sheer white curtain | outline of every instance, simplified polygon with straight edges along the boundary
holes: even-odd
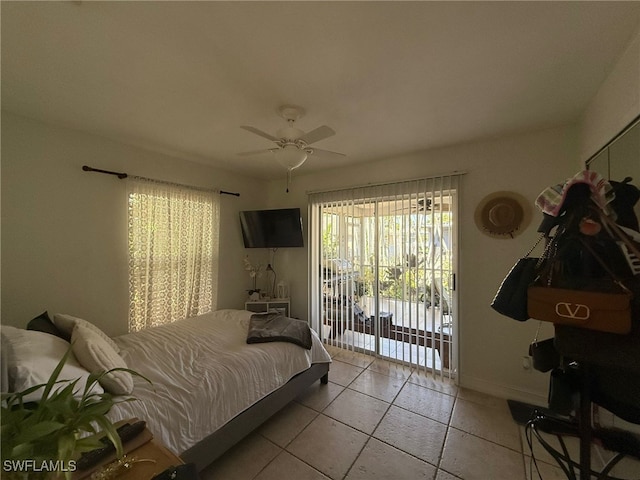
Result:
[[[332,191],[311,193],[309,198],[310,252],[310,319],[324,342],[347,349],[390,359],[447,376],[454,376],[456,368],[456,305],[455,274],[457,266],[457,207],[459,195],[459,174]]]
[[[129,330],[134,331],[209,312],[217,306],[216,289],[219,225],[219,191],[192,188],[135,177],[128,180],[128,243],[129,265]]]

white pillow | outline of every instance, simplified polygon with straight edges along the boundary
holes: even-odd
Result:
[[[93,330],[80,323],[73,328],[71,340],[73,351],[79,361],[85,368],[93,373],[101,373],[116,368],[127,368],[127,365],[123,358],[118,354],[104,338]],[[122,371],[115,371],[102,376],[99,381],[106,391],[118,395],[131,394],[134,386],[132,375],[128,372]]]
[[[116,343],[98,327],[91,323],[85,320],[65,314],[55,314],[53,322],[54,322],[55,326],[69,337],[71,337],[75,325],[80,324],[90,329],[91,329],[104,339],[116,352],[119,352],[120,350]]]
[[[3,347],[9,349],[7,357],[9,379],[13,392],[19,392],[36,385],[47,383],[56,366],[70,347],[69,343],[62,339],[53,335],[37,331],[20,329],[2,324],[1,330],[3,341]],[[77,379],[74,395],[77,399],[81,397],[90,373],[80,365],[74,354],[70,352],[57,380],[73,381]],[[24,402],[39,401],[42,397],[45,388],[41,388],[22,398]],[[103,388],[96,382],[90,392],[99,394],[104,392]],[[54,389],[63,388],[65,383],[57,383]]]

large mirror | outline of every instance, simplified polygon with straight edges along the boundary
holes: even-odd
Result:
[[[599,173],[607,179],[615,181],[621,181],[628,177],[632,177],[632,184],[640,188],[640,115],[628,126],[606,145],[594,156],[587,160],[586,165],[589,170],[593,170]],[[636,215],[640,220],[640,201],[635,206]]]

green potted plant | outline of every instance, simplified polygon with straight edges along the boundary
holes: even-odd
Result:
[[[118,458],[123,456],[122,442],[116,432],[116,428],[106,415],[116,401],[110,393],[93,393],[92,389],[102,376],[115,370],[125,370],[136,375],[140,375],[128,369],[120,368],[97,374],[90,374],[80,398],[73,395],[78,379],[62,386],[57,380],[71,351],[70,348],[54,370],[46,384],[37,385],[16,393],[2,394],[1,419],[1,436],[2,478],[23,480],[70,478],[75,468],[75,461],[80,453],[104,446],[98,438],[105,434],[115,446]],[[37,402],[23,402],[24,397],[43,388],[41,400]],[[130,398],[124,401],[134,400]]]

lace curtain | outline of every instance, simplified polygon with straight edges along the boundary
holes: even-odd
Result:
[[[219,223],[219,192],[186,187],[133,177],[128,180],[128,243],[129,265],[129,332],[173,322],[180,319],[211,312],[217,302],[214,280],[217,276],[217,254]]]

